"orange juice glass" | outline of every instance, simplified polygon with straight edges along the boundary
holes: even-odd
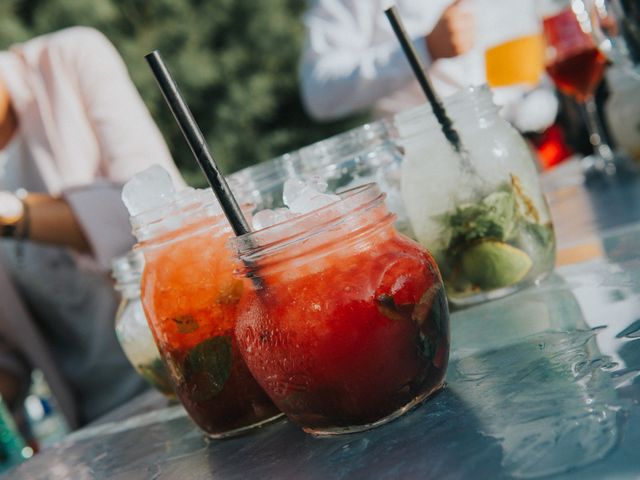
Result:
[[[543,57],[544,41],[541,33],[535,33],[506,41],[488,48],[485,53],[485,62],[487,83],[492,87],[502,87],[520,84],[525,84],[533,86],[538,85],[544,71],[544,61]]]
[[[132,223],[145,257],[145,267],[141,285],[143,306],[160,353],[168,369],[176,394],[195,423],[211,438],[220,438],[238,434],[269,421],[279,415],[278,410],[253,378],[241,356],[234,335],[240,300],[250,288],[250,281],[233,276],[235,264],[231,254],[225,245],[232,233],[225,217],[220,213],[209,191],[190,191],[169,206],[133,217]]]
[[[393,226],[394,217],[384,206],[384,196],[373,183],[344,193],[341,200],[303,216],[230,240],[242,260],[244,274],[261,278],[245,286],[252,292],[242,297],[236,332],[239,347],[253,375],[280,409],[307,432],[317,435],[349,433],[378,426],[406,412],[442,387],[449,354],[449,322],[447,302],[439,272],[434,260],[423,247],[398,233]]]

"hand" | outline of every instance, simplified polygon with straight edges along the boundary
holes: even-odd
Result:
[[[443,58],[451,58],[465,53],[471,49],[475,40],[475,20],[474,16],[471,12],[460,6],[460,0],[457,0],[445,10],[430,34],[426,35],[426,44],[433,61]]]

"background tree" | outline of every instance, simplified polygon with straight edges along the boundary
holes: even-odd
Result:
[[[305,7],[304,0],[1,0],[0,5],[0,49],[40,34],[75,25],[93,26],[106,34],[123,55],[133,79],[164,135],[181,170],[190,183],[202,185],[203,181],[142,57],[154,48],[160,50],[168,63],[208,141],[226,172],[231,172],[251,164],[265,160],[347,129],[365,121],[364,115],[329,124],[318,124],[309,119],[302,108],[298,91],[297,68],[304,32],[300,19]]]

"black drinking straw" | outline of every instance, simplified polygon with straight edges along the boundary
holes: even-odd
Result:
[[[384,11],[411,67],[420,85],[428,100],[445,136],[457,152],[462,153],[463,149],[459,135],[453,127],[452,121],[448,116],[440,99],[436,94],[425,72],[425,70],[409,37],[403,25],[395,6],[393,6]]]
[[[250,233],[251,229],[226,181],[208,148],[202,133],[163,60],[159,52],[155,50],[145,56],[161,91],[189,146],[215,195],[219,202],[234,232],[238,236]],[[254,263],[245,261],[245,265],[250,269],[248,275],[258,289],[263,287],[263,281],[256,273]]]
[[[221,173],[216,162],[208,148],[203,135],[192,114],[162,58],[159,51],[155,50],[145,56],[161,91],[189,146],[215,195],[220,203],[225,214],[234,232],[238,236],[252,232],[244,216],[224,177]]]

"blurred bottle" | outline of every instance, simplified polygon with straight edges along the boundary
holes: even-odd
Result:
[[[35,442],[33,446],[37,451],[47,447],[60,440],[69,432],[69,428],[64,418],[56,407],[55,400],[51,391],[45,380],[41,371],[35,370],[32,374],[32,382],[30,390],[24,402],[24,408],[30,432]]]
[[[640,161],[640,76],[634,74],[622,66],[616,66],[609,68],[606,74],[607,85],[610,93],[604,108],[606,120],[609,128],[609,132],[617,147],[637,161]]]
[[[32,448],[27,446],[23,438],[19,432],[15,422],[9,410],[0,396],[0,474],[21,463],[32,456],[34,452]]]

